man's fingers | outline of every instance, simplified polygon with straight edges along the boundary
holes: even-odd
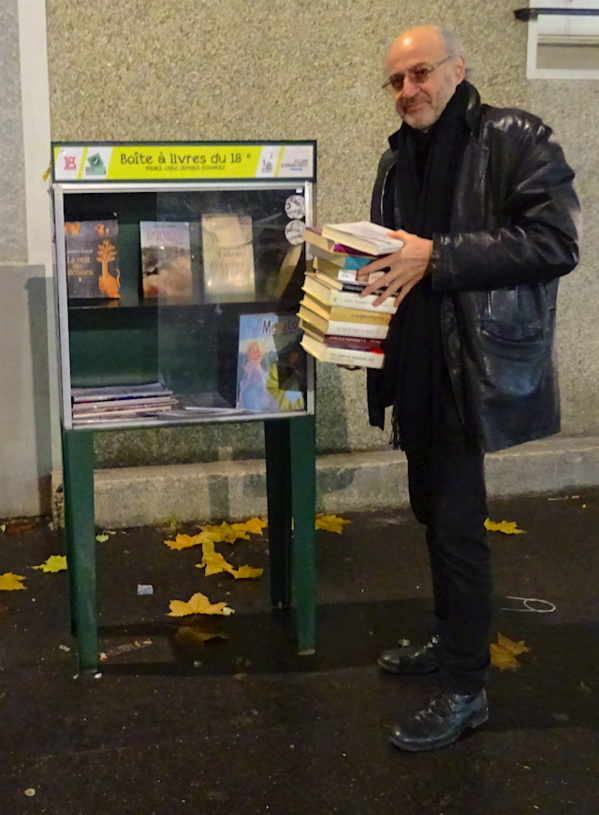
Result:
[[[357,273],[357,279],[367,279],[370,274],[374,272],[392,268],[394,263],[400,259],[400,254],[401,250],[398,251],[375,260],[366,266],[362,267]]]
[[[400,304],[406,296],[416,284],[417,281],[413,281],[415,282],[408,283],[402,287],[395,298],[394,304],[397,309]]]
[[[399,280],[396,280],[391,282],[379,296],[372,302],[375,307],[382,303],[390,297],[394,296],[402,284]]]
[[[377,273],[386,273],[390,267],[389,263],[376,262],[376,265],[370,264],[362,268],[356,272],[356,279],[359,281],[368,281],[371,274]]]
[[[391,270],[384,274],[376,280],[366,286],[361,292],[361,296],[366,296],[382,288],[386,288],[388,286],[393,282],[394,276]]]

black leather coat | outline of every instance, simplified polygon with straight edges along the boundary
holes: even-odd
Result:
[[[574,174],[566,162],[561,147],[551,139],[551,130],[538,117],[517,109],[500,109],[481,104],[477,90],[471,84],[467,120],[471,132],[457,180],[450,234],[434,235],[429,271],[433,288],[442,292],[441,321],[445,355],[460,413],[467,416],[482,451],[493,451],[553,434],[560,429],[559,393],[553,355],[553,346],[558,278],[574,269],[578,262],[579,204],[572,185]],[[392,229],[399,228],[403,220],[394,200],[394,172],[396,156],[392,147],[382,156],[373,193],[371,219]],[[369,387],[370,423],[383,428],[385,407]]]

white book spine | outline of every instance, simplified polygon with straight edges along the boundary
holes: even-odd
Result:
[[[315,283],[314,285],[307,276],[302,290],[312,295],[318,300],[323,301],[323,297],[327,297],[324,302],[331,306],[337,306],[365,311],[394,314],[396,311],[394,304],[394,298],[390,297],[375,307],[374,302],[378,295],[373,294],[362,297],[358,294],[354,292],[347,292],[330,289],[324,289],[321,284]]]
[[[336,364],[363,367],[378,368],[382,368],[384,360],[384,354],[367,351],[358,351],[351,349],[334,348],[327,346],[322,349],[322,344],[311,340],[311,338],[305,336],[301,341],[302,347],[309,353],[322,361]]]
[[[384,339],[387,335],[389,326],[385,325],[364,324],[341,321],[329,321],[328,326],[327,333],[331,335],[353,337],[362,337],[376,339]]]

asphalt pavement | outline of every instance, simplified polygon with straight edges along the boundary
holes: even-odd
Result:
[[[127,815],[135,813],[214,815],[532,815],[599,814],[599,489],[490,502],[490,519],[514,521],[524,534],[490,533],[494,557],[496,613],[493,632],[526,646],[516,670],[492,668],[489,682],[490,720],[484,729],[443,750],[424,754],[405,754],[387,743],[387,731],[399,716],[422,705],[434,690],[434,677],[399,678],[381,673],[375,665],[378,652],[403,637],[414,642],[425,636],[431,623],[431,595],[422,531],[407,510],[348,515],[341,534],[323,530],[317,532],[318,576],[317,649],[313,657],[296,655],[292,618],[269,608],[267,533],[216,547],[236,568],[245,564],[265,570],[258,579],[236,580],[227,573],[207,577],[196,566],[202,554],[198,547],[173,552],[163,543],[177,531],[196,534],[197,527],[98,530],[98,595],[102,659],[98,673],[80,674],[69,622],[66,572],[46,573],[31,568],[64,551],[61,535],[45,520],[8,520],[0,539],[0,574],[22,574],[26,590],[0,591],[0,815]],[[236,610],[231,616],[168,617],[170,600],[187,600],[197,591]]]

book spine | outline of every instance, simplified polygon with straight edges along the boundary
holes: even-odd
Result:
[[[379,305],[375,307],[374,302],[378,295],[368,295],[365,297],[360,297],[356,292],[340,291],[332,291],[330,302],[331,306],[337,306],[372,312],[388,313],[394,313],[396,309],[393,304],[393,298],[389,298]]]
[[[384,359],[384,354],[380,352],[361,351],[337,348],[327,348],[326,360],[333,363],[348,365],[354,365],[362,367],[369,367],[379,369],[383,367]]]
[[[373,305],[377,295],[368,295],[362,298],[357,292],[341,291],[326,287],[322,283],[306,278],[303,290],[322,303],[332,308],[337,307],[379,314],[393,314],[396,310],[393,299],[390,297],[378,306]]]
[[[326,334],[323,341],[327,347],[369,352],[382,352],[380,339],[367,338],[363,337],[352,337]]]
[[[327,330],[332,335],[341,335],[347,337],[358,337],[377,339],[383,339],[387,336],[388,330],[388,325],[364,324],[330,320],[328,323]]]
[[[336,364],[363,367],[382,368],[384,361],[384,354],[380,352],[360,351],[338,348],[330,348],[325,346],[323,351],[319,348],[322,344],[317,342],[313,344],[302,340],[301,344],[307,352],[315,356],[322,361]]]
[[[365,338],[377,340],[383,339],[387,336],[388,330],[388,325],[367,324],[328,320],[315,316],[304,314],[300,311],[300,327],[309,331],[314,330],[320,335],[328,335],[341,336],[347,338]]]
[[[356,294],[360,294],[364,289],[369,284],[364,282],[343,280],[341,278],[337,278],[341,284],[341,292],[351,292]],[[383,289],[377,289],[372,293],[375,297],[382,293]]]
[[[377,257],[372,255],[366,255],[329,252],[318,247],[309,246],[308,249],[314,256],[313,262],[315,267],[328,271],[335,267],[353,270],[358,270],[377,260]]]
[[[379,248],[376,243],[370,240],[338,231],[330,227],[323,227],[322,236],[339,244],[353,247],[354,251],[371,254],[379,254],[378,250]],[[348,243],[342,244],[341,241],[345,241]]]

